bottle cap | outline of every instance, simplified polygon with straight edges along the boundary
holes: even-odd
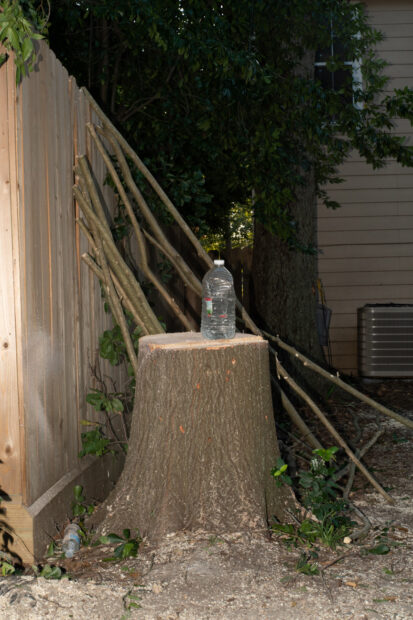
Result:
[[[220,259],[215,259],[214,262],[215,265],[220,266],[224,265],[225,263],[225,261]]]

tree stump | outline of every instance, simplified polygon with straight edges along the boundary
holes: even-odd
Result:
[[[198,333],[189,332],[146,336],[140,339],[138,376],[129,448],[123,473],[105,505],[101,532],[120,531],[125,528],[138,529],[141,535],[156,540],[171,531],[200,529],[220,533],[245,529],[265,528],[274,515],[283,518],[286,504],[291,504],[291,494],[285,489],[276,487],[271,471],[279,455],[272,404],[267,341],[259,337],[241,334],[230,340],[206,340]]]

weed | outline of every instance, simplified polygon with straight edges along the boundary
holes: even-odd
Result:
[[[99,542],[102,544],[119,544],[114,551],[114,555],[103,560],[105,561],[118,561],[137,556],[138,550],[142,539],[137,531],[136,537],[131,537],[131,533],[129,529],[123,529],[123,537],[111,532],[109,535],[99,537]]]
[[[3,577],[7,576],[16,572],[16,567],[12,564],[8,562],[5,560],[3,560],[0,565],[1,569],[1,574]]]
[[[33,565],[32,566],[33,571],[36,577],[42,577],[46,579],[55,580],[59,580],[67,576],[63,569],[61,567],[48,564],[43,565],[45,566]]]
[[[282,458],[278,458],[276,464],[275,468],[271,469],[271,474],[275,479],[277,487],[281,487],[283,483],[284,484],[291,485],[292,481],[291,477],[286,474],[285,473],[287,469],[288,465],[284,462]]]
[[[320,571],[316,563],[311,561],[313,559],[317,559],[317,554],[310,554],[302,553],[299,559],[296,564],[295,569],[296,571],[310,576],[319,575]]]
[[[74,488],[74,499],[72,503],[72,511],[74,517],[79,517],[90,516],[94,512],[95,508],[95,504],[86,504],[86,499],[83,493],[83,487],[80,485],[76,485]]]
[[[349,532],[353,523],[347,515],[348,505],[346,501],[338,496],[338,486],[333,479],[336,469],[333,463],[338,447],[332,447],[328,449],[314,449],[309,470],[300,472],[298,479],[299,490],[303,506],[314,516],[305,519],[298,525],[273,524],[272,529],[282,535],[283,539],[290,548],[304,545],[314,549],[318,541],[334,550]],[[287,466],[280,458],[271,473],[278,484],[292,484],[291,478],[285,474]]]
[[[136,601],[140,601],[142,598],[135,594],[134,595],[132,589],[125,594],[122,600],[123,600],[123,604],[127,614],[123,614],[120,620],[128,620],[131,614],[131,610],[135,608],[139,609],[142,606]]]

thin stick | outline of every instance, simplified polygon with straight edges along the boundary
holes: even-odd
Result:
[[[300,431],[303,436],[310,444],[314,449],[319,449],[323,447],[318,440],[313,434],[299,414],[291,402],[286,395],[284,391],[280,387],[281,400],[284,408],[295,425]]]
[[[374,487],[386,500],[390,504],[394,505],[395,501],[371,475],[365,467],[355,455],[344,440],[329,421],[316,404],[306,393],[290,376],[276,357],[276,363],[278,376],[286,381],[294,390],[298,394],[305,400],[320,420],[326,427],[334,438],[345,451],[350,458]]]
[[[134,319],[136,324],[141,328],[144,335],[148,335],[149,333],[142,318],[136,313],[136,309],[131,305],[129,299],[125,294],[115,275],[110,270],[111,277],[119,294],[120,300],[123,305],[128,312],[130,312]],[[89,254],[85,253],[80,256],[85,263],[95,274],[101,282],[104,282],[104,277],[102,271],[95,261],[93,260]]]
[[[375,434],[360,450],[355,451],[356,456],[361,459],[367,452],[376,442],[384,433],[384,430],[378,430]],[[339,472],[333,476],[335,481],[339,480],[349,472],[350,464],[345,465]]]
[[[104,146],[96,133],[94,126],[89,123],[87,127],[99,150],[104,160],[110,174],[118,190],[130,220],[137,239],[140,259],[140,267],[148,279],[152,283],[180,321],[188,331],[191,331],[192,326],[189,320],[181,310],[181,309],[149,267],[144,237],[131,204],[128,198],[118,174],[109,157]]]
[[[123,311],[122,307],[111,279],[110,272],[103,247],[103,242],[96,228],[92,226],[92,232],[96,245],[95,249],[96,253],[96,257],[100,264],[103,274],[104,281],[103,285],[106,293],[107,300],[111,308],[112,314],[121,331],[129,359],[131,363],[135,376],[137,376],[138,368],[138,364],[137,357]]]
[[[81,90],[104,125],[111,133],[120,145],[152,187],[186,235],[190,240],[194,246],[198,255],[204,260],[208,267],[213,267],[213,262],[181,215],[167,195],[148,169],[136,153],[121,134],[115,127],[104,113],[90,94],[84,87]]]
[[[208,254],[167,195],[136,153],[104,113],[90,94],[84,87],[81,90],[106,129],[113,137],[124,151],[130,158],[157,194],[176,222],[186,235],[194,247],[199,257],[201,257],[209,268],[213,267],[213,262],[211,258]],[[253,333],[259,336],[262,335],[260,330],[248,314],[241,303],[237,298],[236,306],[246,326]],[[201,290],[198,286],[197,294],[201,294]],[[108,133],[104,134],[108,137]]]
[[[303,365],[311,369],[359,399],[360,400],[368,404],[385,415],[397,421],[407,427],[413,430],[413,421],[406,418],[382,405],[346,383],[340,379],[339,374],[335,375],[325,370],[317,364],[299,352],[293,347],[287,344],[280,339],[279,336],[274,336],[262,330],[262,334],[269,339],[274,341],[283,349],[287,351],[293,356],[301,361]]]
[[[105,225],[94,212],[77,186],[74,186],[73,192],[82,210],[88,221],[91,228],[95,227],[102,239],[105,253],[110,263],[124,290],[127,291],[130,302],[137,306],[145,322],[150,333],[161,333],[164,331],[157,318],[154,314],[135,277],[121,256],[114,242],[111,234]]]
[[[145,335],[148,335],[149,333],[141,316],[137,312],[135,307],[131,303],[113,272],[114,271],[110,270],[111,277],[119,294],[120,299],[126,310],[131,313],[136,323],[142,330]],[[104,277],[103,272],[96,262],[92,258],[88,253],[84,253],[81,257],[85,263],[95,274],[102,283],[104,282]],[[85,223],[81,218],[77,218],[76,221],[87,239],[92,250],[96,254],[96,246],[93,238]]]
[[[132,193],[140,209],[142,214],[151,228],[155,236],[161,244],[165,246],[172,257],[173,263],[179,274],[185,273],[188,279],[192,280],[194,287],[198,289],[198,294],[202,294],[202,286],[200,282],[195,276],[182,257],[169,242],[156,219],[150,209],[146,201],[134,180],[122,151],[118,143],[110,133],[104,131],[103,134],[109,141],[114,151],[119,164],[121,168],[123,177],[126,184]]]

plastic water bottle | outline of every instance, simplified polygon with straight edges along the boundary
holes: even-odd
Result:
[[[202,284],[203,288],[202,301],[201,332],[205,338],[214,339],[229,339],[235,337],[235,295],[232,276],[228,270],[224,267],[224,260],[214,260],[214,267],[205,274]]]
[[[76,552],[78,552],[80,548],[80,540],[79,527],[75,524],[71,523],[65,528],[63,540],[62,545],[62,549],[65,554],[65,558],[72,558]]]

